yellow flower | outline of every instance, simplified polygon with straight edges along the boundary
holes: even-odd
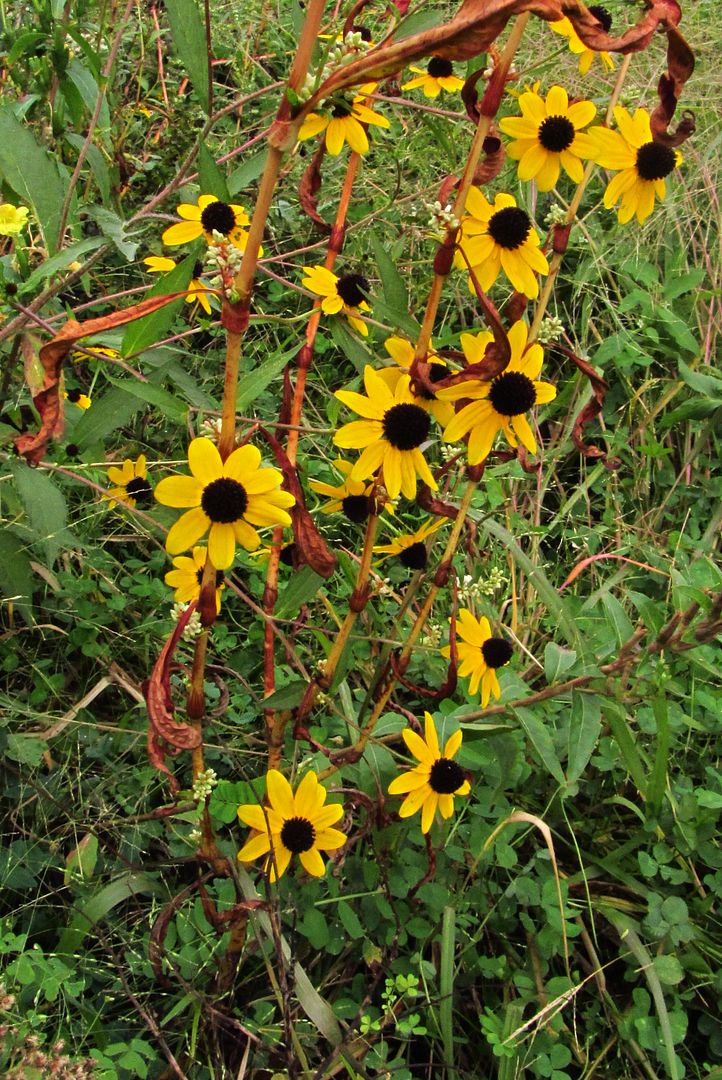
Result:
[[[71,390],[64,392],[64,398],[81,409],[86,410],[91,406],[92,402],[90,397],[84,394],[76,388],[71,389]]]
[[[597,52],[587,47],[578,36],[570,20],[566,17],[549,24],[553,31],[569,39],[569,48],[572,53],[579,56],[579,70],[581,74],[586,74],[589,70],[595,57],[599,57],[604,68],[609,71],[613,70],[615,66],[610,54],[603,51]],[[612,17],[605,7],[598,5],[592,5],[587,9],[596,18],[608,34],[612,24]]]
[[[519,439],[530,453],[536,453],[536,442],[530,426],[524,414],[535,405],[548,403],[556,397],[556,388],[548,383],[537,381],[543,361],[543,348],[535,343],[527,347],[528,329],[524,321],[517,321],[507,332],[511,349],[511,359],[504,371],[490,382],[470,380],[438,392],[447,400],[472,399],[471,403],[463,407],[455,416],[442,434],[446,442],[456,442],[469,432],[468,452],[470,465],[478,464],[488,456],[498,431],[503,431],[510,444],[515,447]],[[477,335],[461,334],[461,341],[465,356],[470,364],[480,362],[493,335],[486,331]]]
[[[250,552],[260,546],[260,538],[254,526],[291,525],[291,519],[286,510],[296,502],[292,495],[280,489],[282,475],[277,469],[261,467],[261,454],[257,448],[248,444],[238,448],[223,462],[215,444],[208,438],[196,438],[189,444],[188,461],[192,476],[175,475],[161,480],[155,491],[156,499],[164,505],[179,508],[189,508],[170,529],[166,541],[166,549],[171,554],[178,554],[191,548],[208,531],[208,552],[213,565],[220,570],[226,570],[234,561],[236,542]]]
[[[116,350],[110,347],[95,345],[85,346],[86,352],[74,351],[71,353],[71,357],[74,362],[79,363],[85,362],[91,359],[87,354],[88,352],[92,353],[92,358],[97,359],[107,358],[113,360],[121,359],[120,353]]]
[[[162,235],[162,242],[168,246],[176,246],[185,244],[204,236],[208,244],[213,240],[213,232],[218,232],[241,251],[245,251],[247,240],[247,233],[243,228],[251,223],[242,205],[224,203],[215,196],[202,194],[198,197],[197,205],[185,203],[177,205],[178,215],[184,220],[167,228]],[[260,248],[259,255],[264,253]]]
[[[0,205],[0,235],[7,236],[17,236],[26,226],[29,213],[28,208],[22,206],[16,207],[9,203],[4,203]]]
[[[354,273],[339,277],[321,264],[304,269],[304,277],[302,285],[317,296],[322,297],[321,310],[327,314],[336,314],[343,311],[350,325],[364,336],[368,336],[368,328],[365,322],[357,316],[359,312],[371,310],[365,298],[369,290],[369,283],[363,275]]]
[[[124,460],[122,468],[113,465],[108,468],[108,478],[110,482],[116,485],[103,497],[114,504],[119,502],[134,507],[138,504],[148,504],[151,498],[152,488],[147,479],[146,456],[141,454],[134,463],[130,458]]]
[[[269,874],[271,884],[284,874],[293,855],[298,855],[304,869],[313,876],[322,877],[325,872],[325,864],[319,852],[336,850],[344,845],[347,838],[343,832],[332,827],[344,814],[343,804],[324,805],[327,794],[314,771],[307,772],[294,793],[288,781],[278,770],[270,769],[266,779],[266,790],[269,807],[253,804],[239,806],[238,818],[254,830],[255,835],[250,838],[238,854],[239,861],[250,862],[266,854],[264,872]]]
[[[470,696],[476,694],[481,684],[481,705],[485,709],[492,693],[496,700],[500,700],[501,692],[497,675],[498,669],[508,664],[513,654],[512,646],[505,638],[492,636],[489,620],[484,615],[478,621],[468,609],[460,609],[457,625],[457,634],[461,641],[457,643],[457,654],[460,661],[458,671],[460,677],[470,676],[469,691]],[[445,646],[440,652],[446,657],[450,657],[450,646]]]
[[[415,350],[411,343],[397,336],[392,336],[384,342],[386,350],[402,371],[408,373],[413,362]],[[420,399],[439,423],[444,426],[452,419],[454,412],[453,408],[423,388],[415,396],[417,401]],[[429,340],[429,349],[425,362],[430,366],[429,381],[433,383],[438,382],[450,374],[446,362],[433,352],[432,342]],[[396,382],[387,375],[394,369],[386,369],[380,373],[386,380],[392,391]]]
[[[593,127],[588,133],[594,149],[589,156],[600,166],[617,172],[607,187],[604,197],[605,208],[611,208],[621,199],[617,218],[621,224],[627,223],[635,214],[640,225],[652,213],[656,196],[661,202],[666,196],[665,180],[682,161],[681,153],[652,138],[649,112],[639,107],[632,117],[626,108],[614,107],[614,116],[620,130],[614,131],[604,127]]]
[[[493,206],[489,203],[479,188],[472,186],[467,197],[467,209],[471,212],[462,219],[460,243],[479,282],[481,289],[487,292],[503,269],[515,289],[532,299],[538,297],[539,287],[534,273],[547,274],[549,270],[547,259],[539,249],[540,238],[532,226],[530,216],[522,209],[517,207],[515,197],[504,193],[497,194]],[[459,252],[455,257],[455,266],[465,267],[466,263]],[[472,293],[474,289],[470,278],[469,286]]]
[[[402,85],[401,90],[413,89],[419,87],[423,88],[424,96],[428,98],[437,98],[442,90],[449,92],[455,92],[461,90],[465,81],[454,75],[452,63],[447,59],[433,56],[429,61],[426,70],[412,66],[410,70],[420,76]]]
[[[373,546],[373,553],[383,554],[383,558],[378,560],[379,565],[390,556],[397,555],[401,563],[405,568],[413,570],[426,570],[428,554],[425,541],[445,524],[448,518],[442,517],[437,519],[431,518],[412,534],[401,534],[395,537],[389,544]]]
[[[367,397],[351,391],[337,391],[335,396],[365,419],[346,424],[334,435],[334,443],[343,448],[363,449],[361,456],[354,465],[350,475],[352,480],[364,480],[383,469],[383,482],[391,499],[395,501],[401,491],[409,499],[416,498],[417,476],[435,491],[438,486],[424,458],[421,447],[429,437],[431,422],[428,410],[417,403],[409,387],[409,376],[400,375],[393,392],[374,369],[367,365],[364,372],[364,381]]]
[[[370,495],[374,485],[350,478],[353,464],[337,457],[331,464],[346,477],[342,484],[337,486],[314,480],[309,480],[309,487],[316,493],[327,497],[330,500],[320,507],[320,512],[327,514],[342,512],[349,521],[358,524],[365,522],[369,515],[371,508]]]
[[[454,796],[468,795],[471,787],[461,767],[453,759],[462,744],[462,731],[458,730],[447,740],[442,755],[433,718],[429,712],[425,712],[425,738],[423,739],[409,727],[401,732],[406,746],[420,764],[395,778],[388,787],[389,794],[408,794],[398,811],[401,818],[412,816],[421,808],[422,812],[421,829],[424,834],[429,832],[438,808],[443,818],[448,819],[454,811]]]
[[[166,573],[164,579],[165,583],[175,590],[174,598],[177,603],[189,603],[199,598],[203,574],[207,556],[206,547],[197,546],[192,549],[192,556],[179,556],[173,559],[174,569]],[[221,601],[221,592],[224,587],[224,574],[220,571],[216,571],[216,610],[220,613]]]
[[[211,307],[207,296],[213,291],[200,280],[203,269],[202,261],[198,260],[194,264],[193,276],[189,284],[185,302],[190,304],[197,300],[207,315],[211,315]],[[174,269],[177,265],[174,259],[150,256],[143,260],[150,273],[165,273]]]
[[[364,104],[366,94],[361,94],[350,100],[347,96],[342,95],[328,102],[328,113],[309,113],[302,123],[298,136],[299,141],[305,141],[324,131],[326,148],[331,155],[338,156],[347,141],[353,151],[363,155],[368,152],[369,144],[366,132],[363,125],[374,125],[386,128],[390,126],[388,119],[376,113]]]
[[[562,87],[555,85],[550,88],[545,101],[537,92],[523,92],[518,99],[523,116],[503,118],[499,123],[500,129],[515,140],[508,145],[507,152],[512,159],[518,161],[518,178],[524,182],[535,178],[539,190],[543,192],[551,190],[557,182],[562,167],[576,184],[582,181],[584,170],[579,154],[587,158],[592,156],[593,146],[590,139],[579,132],[596,117],[596,106],[590,101],[578,101],[570,105],[567,93]]]

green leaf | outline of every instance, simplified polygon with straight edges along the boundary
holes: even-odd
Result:
[[[692,291],[698,287],[707,276],[707,271],[701,267],[697,267],[680,276],[673,278],[665,284],[662,294],[664,300],[668,302],[675,299],[684,294]]]
[[[601,603],[609,622],[613,625],[617,641],[620,646],[630,638],[634,632],[634,627],[621,604],[612,594],[604,590],[600,597]]]
[[[8,733],[6,746],[4,752],[8,758],[21,764],[37,767],[41,764],[44,752],[48,749],[47,743],[36,737],[25,735]]]
[[[269,150],[264,149],[250,156],[237,168],[231,174],[227,182],[228,187],[231,197],[235,197],[240,192],[260,177],[264,170]]]
[[[132,379],[118,379],[108,376],[108,381],[117,388],[147,404],[155,406],[165,415],[176,422],[185,422],[188,412],[188,405],[163,388],[154,384],[150,381],[142,382]]]
[[[86,108],[91,115],[95,109],[99,92],[99,87],[93,74],[75,58],[68,63],[66,71],[66,76],[76,88]],[[101,131],[107,131],[110,127],[110,115],[107,101],[104,97],[100,110],[97,127]]]
[[[141,401],[120,388],[115,387],[101,397],[94,397],[92,408],[85,410],[73,429],[73,441],[82,449],[87,448],[102,440],[111,432],[127,423],[139,412],[143,405]]]
[[[350,904],[342,900],[339,903],[337,908],[339,919],[349,937],[353,940],[365,939],[366,933],[358,917]]]
[[[605,720],[609,723],[612,735],[620,750],[624,763],[634,782],[639,792],[644,798],[646,794],[647,784],[646,770],[627,722],[626,712],[620,703],[611,699],[603,699],[602,707]]]
[[[110,202],[111,183],[110,172],[103,155],[97,146],[90,144],[87,148],[87,159],[99,189],[101,200],[104,204]],[[65,131],[64,137],[68,143],[78,150],[84,145],[85,139],[76,133]]]
[[[203,193],[215,195],[218,199],[228,203],[232,199],[226,183],[225,177],[216,164],[214,159],[204,144],[201,144],[199,151],[199,181]]]
[[[206,44],[206,28],[195,0],[166,0],[165,6],[176,51],[191,81],[194,91],[207,115],[210,111],[209,63]]]
[[[155,312],[131,323],[126,327],[121,344],[121,353],[125,358],[140,353],[163,338],[183,306],[184,298],[180,297],[175,301],[167,304]],[[159,275],[158,279],[145,295],[146,298],[171,294],[185,291],[191,280],[195,263],[195,255],[191,254],[166,274]]]
[[[22,292],[31,292],[45,280],[54,274],[66,269],[70,263],[80,259],[80,257],[101,246],[104,238],[95,236],[79,242],[68,247],[40,264],[21,286]]]
[[[87,208],[86,212],[97,224],[104,236],[114,244],[117,249],[129,263],[134,259],[140,241],[134,239],[126,233],[126,223],[113,211],[103,206],[94,206]],[[150,289],[146,295],[154,295]]]
[[[236,408],[237,412],[242,414],[260,395],[273,380],[279,376],[289,361],[298,351],[295,345],[292,350],[285,353],[273,356],[248,374],[242,372],[239,380],[238,395]]]
[[[568,742],[567,779],[571,784],[581,776],[591,757],[601,730],[601,709],[599,696],[572,690],[571,712]]]
[[[47,566],[51,568],[59,551],[69,539],[66,534],[67,514],[67,505],[62,493],[48,475],[37,469],[32,469],[21,461],[12,462],[10,467],[34,537],[43,547]]]
[[[74,878],[88,879],[92,878],[96,865],[99,845],[97,837],[91,833],[86,833],[67,857],[64,875],[65,885],[71,884]]]
[[[281,594],[277,607],[276,614],[282,618],[294,617],[303,605],[314,597],[325,580],[308,566],[304,566],[293,575],[289,583]]]
[[[722,374],[710,368],[703,372],[691,368],[681,360],[678,360],[678,370],[680,378],[695,391],[707,397],[713,398],[722,395]]]
[[[67,186],[61,177],[56,163],[44,147],[38,144],[29,128],[18,120],[9,105],[0,105],[0,174],[21,200],[33,207],[48,250],[52,255],[57,250],[60,219]]]
[[[650,816],[658,818],[661,812],[667,783],[667,772],[670,744],[670,732],[666,697],[661,690],[653,704],[653,709],[657,730],[654,765],[650,776],[646,794]]]
[[[26,544],[17,536],[6,529],[0,532],[0,588],[2,595],[0,602],[5,605],[11,602],[26,624],[32,624],[32,606],[33,576],[29,557],[25,549]]]
[[[545,646],[544,661],[544,667],[546,680],[550,685],[556,681],[567,671],[575,665],[577,656],[576,652],[559,646],[554,642],[550,642]]]
[[[673,986],[677,985],[684,979],[684,970],[679,960],[674,955],[659,955],[654,957],[654,966],[659,979],[662,984]]]
[[[344,318],[333,317],[329,322],[328,327],[334,342],[355,367],[358,373],[362,374],[366,366],[374,363],[373,357],[360,341],[350,330]]]
[[[566,779],[554,747],[552,738],[544,724],[529,708],[517,707],[513,711],[549,773],[562,785],[566,783]]]
[[[92,897],[81,910],[77,911],[61,935],[56,950],[59,954],[75,954],[94,926],[105,918],[113,908],[141,893],[161,895],[163,891],[160,885],[147,875],[130,871],[109,884]]]
[[[285,686],[278,689],[273,693],[263,699],[263,709],[289,709],[294,707],[300,703],[308,687],[308,683],[304,680],[295,680]]]
[[[382,281],[385,302],[391,310],[397,313],[403,319],[408,319],[409,303],[409,295],[405,283],[387,252],[379,237],[372,233],[371,242],[375,259]]]

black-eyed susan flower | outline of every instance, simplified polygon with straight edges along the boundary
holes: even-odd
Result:
[[[203,194],[198,197],[197,204],[181,203],[176,208],[178,214],[183,220],[167,228],[162,235],[162,242],[168,246],[176,246],[188,243],[203,236],[209,244],[213,240],[213,232],[219,233],[241,251],[245,251],[247,236],[245,228],[250,222],[243,206],[223,202],[215,196]]]
[[[174,598],[177,603],[189,603],[199,598],[204,569],[207,557],[207,548],[200,546],[193,547],[191,556],[179,556],[173,559],[174,569],[166,573],[164,579],[165,583],[175,590]],[[224,587],[224,574],[220,571],[216,571],[216,610],[220,613],[221,601],[221,592]]]
[[[323,265],[304,268],[303,286],[316,295],[322,298],[321,309],[325,314],[336,314],[343,312],[351,326],[364,336],[368,336],[368,328],[365,322],[358,316],[360,311],[371,311],[366,299],[369,289],[369,283],[362,274],[352,273],[339,277]]]
[[[464,84],[464,80],[453,74],[453,64],[447,59],[440,57],[431,57],[425,70],[411,65],[410,70],[418,76],[402,85],[401,90],[422,88],[425,98],[437,98],[442,91],[451,92],[457,92],[461,90]]]
[[[556,397],[556,388],[550,384],[538,381],[543,361],[543,348],[535,342],[527,348],[528,328],[521,319],[510,328],[508,335],[511,351],[511,359],[504,371],[490,382],[470,380],[438,392],[447,400],[474,399],[456,414],[443,433],[444,441],[455,442],[469,434],[468,450],[469,464],[474,465],[485,459],[491,450],[496,433],[502,430],[510,444],[515,447],[519,440],[530,453],[536,453],[536,441],[525,414],[536,405],[548,403]],[[491,338],[488,331],[478,335],[462,334],[462,347],[469,364],[480,362]]]
[[[392,781],[388,789],[390,795],[407,794],[399,810],[399,817],[406,818],[422,810],[421,831],[425,834],[429,832],[438,808],[443,818],[448,819],[454,811],[454,797],[466,795],[470,792],[470,785],[461,767],[453,760],[462,743],[462,733],[459,729],[446,741],[442,755],[434,722],[430,713],[425,712],[425,735],[423,739],[409,727],[401,732],[406,746],[419,763],[416,767],[403,773]]]
[[[209,287],[200,279],[203,272],[203,264],[197,259],[194,265],[192,278],[189,284],[185,299],[185,303],[194,303],[196,299],[207,315],[211,315],[211,307],[208,297],[210,292]],[[177,265],[175,260],[166,257],[152,256],[142,260],[150,273],[166,273],[174,269]]]
[[[492,635],[489,620],[484,616],[477,620],[469,609],[460,609],[457,624],[457,635],[461,640],[457,642],[457,653],[459,661],[458,673],[460,677],[470,677],[469,690],[470,696],[476,694],[481,686],[481,705],[485,709],[492,694],[497,701],[501,698],[501,692],[497,675],[498,670],[508,664],[513,654],[513,648],[505,638]],[[448,658],[450,654],[450,646],[445,646],[441,651],[444,656]]]
[[[425,460],[421,447],[427,442],[431,429],[431,419],[428,409],[423,407],[411,392],[408,375],[400,375],[392,392],[380,374],[367,365],[364,372],[364,381],[367,397],[351,391],[336,391],[335,396],[364,419],[345,424],[334,436],[334,443],[345,449],[362,449],[362,454],[353,467],[350,475],[352,480],[365,480],[383,469],[383,482],[390,498],[395,501],[401,492],[409,499],[416,498],[417,476],[435,491],[438,486]]]
[[[166,549],[171,554],[178,554],[192,547],[208,531],[208,554],[217,570],[226,570],[234,561],[236,542],[249,551],[255,550],[261,542],[255,526],[292,525],[287,509],[295,504],[294,496],[280,489],[282,474],[276,469],[261,466],[261,453],[256,447],[247,444],[233,451],[224,463],[213,441],[206,438],[196,438],[189,444],[188,461],[192,476],[176,475],[161,480],[155,490],[156,499],[164,505],[187,510],[170,529],[166,541]]]
[[[123,503],[132,507],[149,504],[151,497],[152,489],[147,477],[146,457],[141,453],[134,463],[130,457],[124,460],[122,467],[112,466],[108,468],[108,480],[116,486],[103,496],[112,503]]]
[[[343,804],[324,804],[328,793],[319,782],[317,774],[312,771],[306,773],[294,793],[288,781],[278,770],[270,769],[266,779],[267,807],[254,804],[241,805],[238,810],[239,819],[254,830],[254,834],[237,855],[240,862],[250,862],[265,855],[264,871],[272,884],[284,874],[293,855],[297,855],[304,869],[313,876],[322,877],[325,872],[325,864],[320,853],[335,850],[343,846],[347,838],[343,832],[332,827],[344,814]]]
[[[414,360],[415,349],[408,340],[393,335],[384,342],[386,350],[402,372],[408,373]],[[453,417],[453,407],[442,401],[424,387],[411,385],[416,397],[427,403],[428,410],[442,426],[446,425]],[[430,341],[426,362],[429,366],[429,382],[436,383],[450,374],[446,362],[434,353],[432,342]],[[379,372],[393,391],[395,380],[387,375],[390,369]]]
[[[592,156],[594,144],[580,132],[595,118],[597,110],[592,101],[582,100],[570,105],[566,89],[554,84],[550,89],[545,100],[536,90],[519,94],[518,102],[523,116],[507,117],[498,122],[500,129],[515,139],[506,147],[509,156],[518,162],[518,178],[524,182],[535,178],[539,191],[548,191],[556,185],[561,167],[577,184],[582,180],[584,171],[580,154],[585,158]]]
[[[86,410],[91,406],[92,402],[90,397],[84,394],[76,387],[64,392],[64,398],[81,409]]]
[[[313,491],[329,500],[320,507],[320,512],[326,514],[343,513],[348,520],[356,524],[360,524],[366,521],[372,509],[371,493],[373,485],[360,480],[354,480],[351,476],[353,464],[337,457],[332,463],[337,470],[343,474],[345,478],[342,484],[335,486],[321,481],[309,480],[309,486]]]
[[[618,106],[613,109],[619,132],[600,126],[590,129],[588,135],[594,146],[590,155],[595,162],[603,167],[617,172],[607,187],[604,197],[604,207],[611,208],[622,198],[618,211],[618,221],[625,225],[635,214],[640,225],[652,213],[656,196],[661,202],[666,196],[666,179],[682,161],[681,153],[653,139],[649,113],[643,108],[636,109],[633,118],[626,108]]]
[[[103,359],[117,360],[121,359],[120,353],[116,349],[109,347],[97,345],[84,346],[85,351],[74,350],[71,354],[71,359],[77,363],[85,362],[92,359],[102,360]]]
[[[566,17],[549,24],[551,29],[558,34],[568,38],[569,48],[572,53],[579,56],[579,70],[581,74],[586,74],[589,70],[595,57],[599,57],[603,67],[608,71],[614,70],[615,64],[610,54],[604,51],[597,52],[587,47],[577,34],[570,20]],[[612,16],[605,7],[598,5],[591,5],[588,10],[602,26],[605,32],[609,33],[612,23]]]
[[[406,569],[415,570],[426,570],[428,555],[426,541],[444,525],[448,519],[442,516],[441,518],[430,518],[412,534],[399,534],[388,544],[377,545],[373,547],[373,552],[384,556],[377,562],[381,563],[390,556],[398,556],[399,561]]]
[[[478,187],[472,186],[467,197],[467,215],[462,219],[460,244],[483,290],[487,291],[493,285],[502,269],[516,290],[532,299],[538,297],[539,287],[535,274],[548,274],[549,262],[540,250],[540,239],[526,211],[518,207],[514,196],[504,193],[498,193],[492,206]],[[461,268],[466,266],[465,259],[457,252],[454,263]],[[473,293],[474,288],[470,278],[469,287]]]
[[[347,142],[353,151],[363,155],[368,152],[369,146],[367,134],[363,125],[373,125],[385,128],[390,126],[388,119],[374,111],[365,104],[366,96],[376,85],[361,87],[365,92],[351,98],[342,94],[326,102],[323,112],[310,112],[302,123],[298,136],[299,141],[305,141],[324,131],[326,150],[333,156],[338,156]]]
[[[2,203],[0,206],[0,235],[5,236],[17,236],[26,226],[29,214],[28,208],[23,206],[17,207],[9,203]]]

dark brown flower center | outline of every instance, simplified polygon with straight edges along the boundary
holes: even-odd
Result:
[[[211,522],[229,524],[241,519],[248,505],[248,496],[243,486],[238,482],[230,478],[220,478],[213,481],[204,488],[201,500],[201,505]]]
[[[192,278],[195,279],[199,278],[203,272],[203,263],[199,260],[195,260],[194,266],[192,274]]]
[[[481,647],[481,650],[484,660],[489,668],[496,669],[503,667],[508,663],[513,654],[513,649],[510,643],[506,639],[499,637],[491,637],[485,641]]]
[[[407,451],[417,448],[427,439],[430,429],[430,416],[424,409],[419,406],[409,403],[402,403],[391,407],[385,414],[382,423],[384,436],[389,443],[397,449]]]
[[[488,231],[494,241],[500,246],[508,250],[513,250],[521,246],[527,239],[531,230],[531,220],[529,216],[524,210],[514,207],[506,207],[491,215],[488,225]]]
[[[573,143],[575,136],[574,126],[568,118],[558,115],[554,115],[546,118],[541,124],[538,131],[538,139],[542,146],[550,152],[560,152],[566,150]]]
[[[225,575],[222,571],[216,571],[215,580],[215,589],[219,588],[223,584]],[[201,585],[204,571],[204,567],[199,567],[196,572],[196,576],[198,584]]]
[[[371,501],[369,496],[361,494],[359,495],[348,495],[342,501],[342,509],[347,519],[356,524],[360,524],[366,521],[369,515],[371,507]]]
[[[220,201],[216,201],[206,206],[202,212],[200,220],[204,230],[209,233],[216,231],[227,237],[236,227],[235,213],[229,205]]]
[[[593,15],[602,26],[605,32],[609,34],[612,24],[612,17],[609,11],[604,7],[600,5],[593,5],[588,8],[589,12]]]
[[[368,27],[360,24],[354,24],[352,27],[352,32],[359,34],[364,42],[370,42],[372,37],[371,32]]]
[[[434,78],[450,77],[453,73],[453,65],[448,59],[437,57],[432,57],[427,66],[427,71],[430,76]]]
[[[357,274],[350,274],[341,277],[337,283],[336,287],[338,294],[347,306],[352,307],[358,307],[366,298],[369,288],[369,284],[367,280],[363,275]]]
[[[288,566],[293,566],[294,564],[297,548],[296,542],[290,542],[281,549],[280,556],[280,562]]]
[[[417,541],[399,553],[399,560],[404,567],[413,570],[422,570],[426,569],[428,558],[425,544]]]
[[[430,382],[435,383],[446,377],[449,373],[448,368],[443,364],[439,362],[430,362],[429,369],[428,378]],[[414,389],[418,396],[426,400],[435,400],[435,394],[420,386],[418,390]]]
[[[73,388],[67,391],[67,400],[73,403],[78,403],[80,399],[81,395],[81,391],[77,388]]]
[[[429,784],[433,791],[439,794],[452,794],[464,783],[464,772],[456,762],[443,757],[434,762],[430,771]]]
[[[152,491],[151,486],[146,478],[136,477],[128,482],[125,486],[127,494],[131,497],[139,504],[149,503]]]
[[[316,836],[315,829],[308,819],[301,817],[294,817],[285,821],[281,831],[281,840],[285,848],[295,854],[301,853],[310,850],[313,846]]]
[[[672,172],[676,164],[676,156],[672,149],[654,140],[644,144],[637,150],[636,163],[637,172],[642,179],[648,181],[654,181],[665,178]]]
[[[489,393],[489,399],[495,411],[502,416],[512,417],[525,413],[536,403],[536,390],[532,381],[525,375],[519,372],[504,372],[492,381]]]
[[[343,118],[347,117],[351,114],[353,106],[352,103],[340,98],[334,105],[332,109],[332,116],[335,118]]]

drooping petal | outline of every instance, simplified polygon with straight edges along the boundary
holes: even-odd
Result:
[[[355,466],[356,474],[360,479],[364,479],[374,476],[383,463],[389,445],[383,440],[378,440],[368,446],[364,449]],[[359,494],[363,494],[363,490]]]
[[[250,524],[240,520],[233,523],[234,534],[238,543],[247,551],[252,552],[257,550],[261,542],[260,537],[255,529]]]
[[[273,854],[273,861],[269,858],[268,862],[269,866],[269,882],[274,883],[283,876],[288,867],[292,853],[280,842],[274,845]]]
[[[171,554],[178,554],[191,548],[205,534],[211,523],[201,506],[188,511],[179,518],[169,530],[166,540],[166,550]]]
[[[325,872],[325,864],[318,850],[314,847],[307,851],[301,852],[299,856],[301,864],[306,871],[313,876],[322,877]]]
[[[454,806],[453,795],[449,794],[443,794],[439,796],[438,803],[438,807],[444,819],[448,819],[453,814]]]
[[[410,816],[418,811],[428,797],[433,794],[431,788],[427,785],[410,792],[399,808],[398,812],[400,817],[403,818]]]
[[[326,132],[326,147],[328,152],[333,156],[338,156],[343,148],[346,138],[346,126],[344,122],[345,118],[333,118],[329,123]]]
[[[209,534],[208,546],[209,556],[214,566],[219,570],[226,570],[232,565],[235,554],[235,532],[232,524],[214,522],[211,526]]]
[[[432,791],[423,804],[422,814],[421,829],[424,834],[428,833],[434,820],[438,804],[438,793]]]
[[[352,150],[362,155],[367,154],[369,147],[368,137],[362,125],[352,116],[348,116],[346,120],[345,132],[347,141]]]

